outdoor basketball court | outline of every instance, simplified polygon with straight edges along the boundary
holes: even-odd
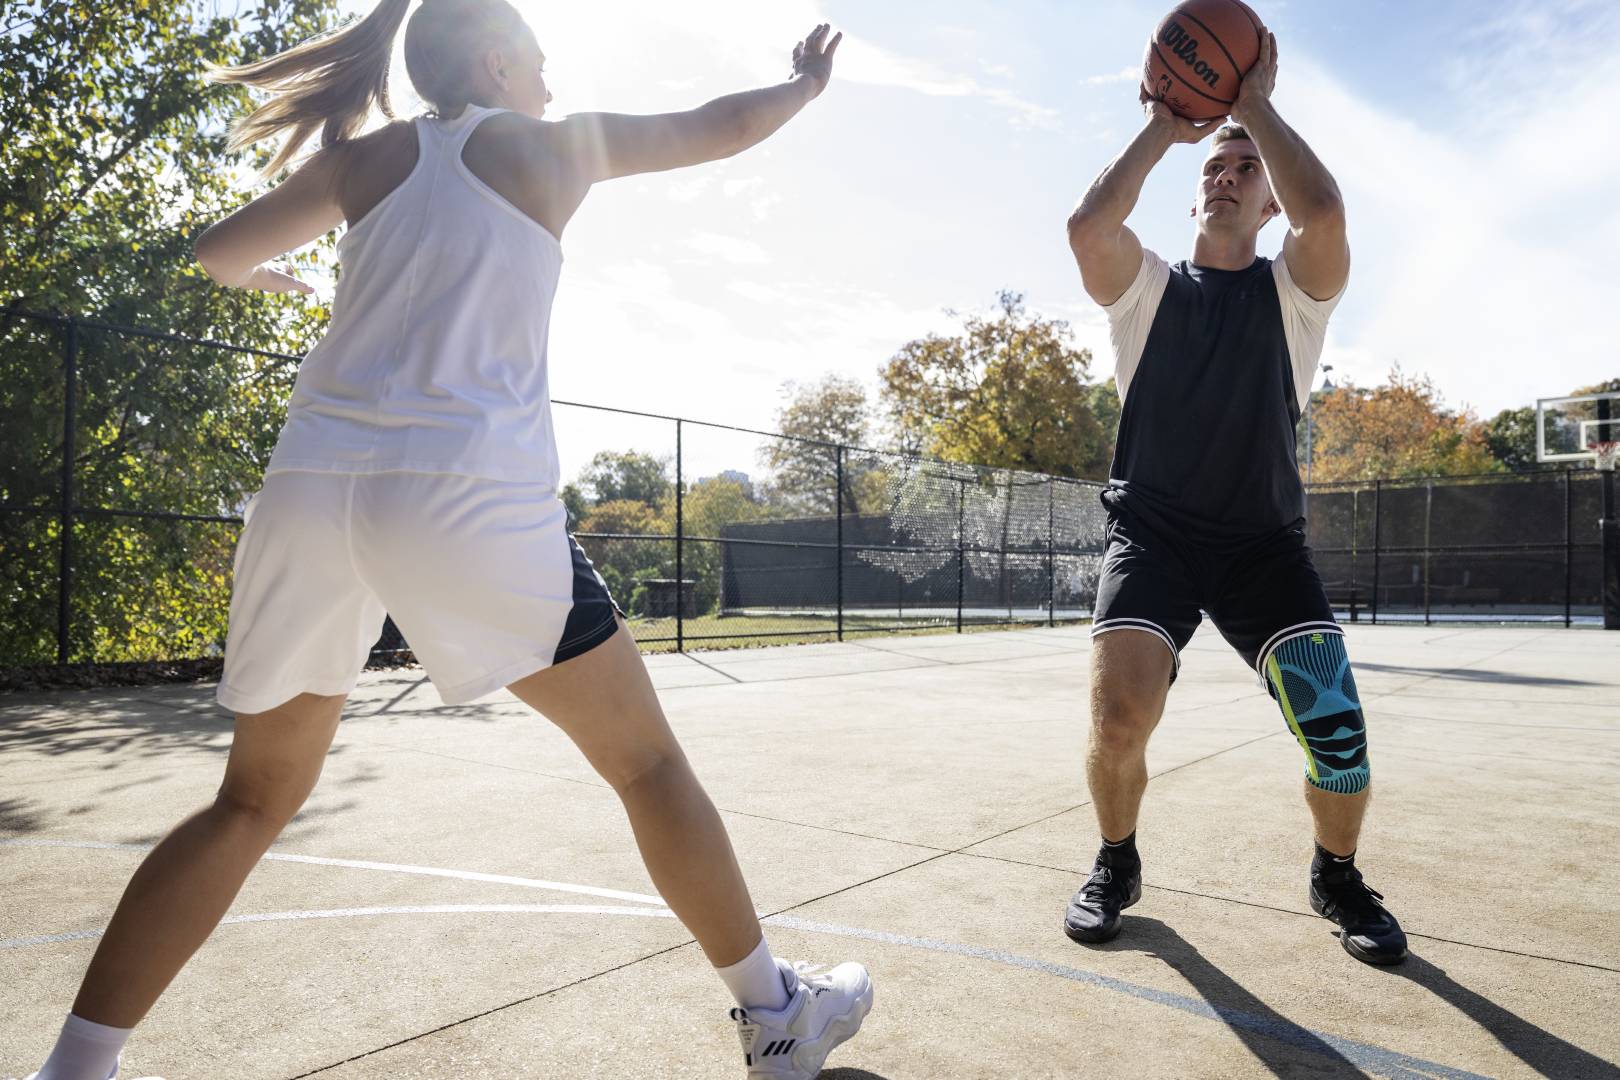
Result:
[[[649,658],[667,710],[729,825],[779,956],[867,962],[877,983],[877,1004],[863,1034],[832,1057],[828,1080],[1074,1077],[1620,1077],[1620,634],[1564,629],[1351,626],[1347,631],[1372,735],[1376,795],[1360,862],[1412,936],[1407,964],[1382,971],[1352,961],[1305,900],[1309,846],[1299,750],[1264,691],[1206,623],[1194,641],[1149,758],[1154,778],[1140,831],[1147,889],[1117,942],[1085,949],[1062,935],[1060,914],[1093,858],[1097,835],[1082,783],[1089,627],[916,637]],[[469,707],[443,708],[417,671],[367,674],[313,799],[256,873],[222,926],[136,1034],[125,1057],[126,1078],[722,1078],[742,1073],[726,995],[697,948],[654,898],[616,801],[562,736],[503,693]],[[213,793],[228,742],[229,722],[202,685],[0,698],[0,855],[9,889],[0,908],[0,1077],[31,1071],[50,1047],[99,932],[142,850]]]

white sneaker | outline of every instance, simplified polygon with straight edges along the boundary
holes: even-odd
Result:
[[[733,1008],[729,1015],[737,1023],[749,1080],[813,1080],[831,1051],[859,1030],[873,1003],[873,985],[866,969],[858,963],[844,963],[824,972],[805,962],[794,963],[788,970],[784,964],[784,980],[796,979],[796,987],[788,1004],[778,1011]]]

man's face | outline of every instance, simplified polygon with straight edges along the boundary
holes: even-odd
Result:
[[[1269,181],[1254,143],[1246,139],[1231,139],[1214,145],[1203,165],[1194,211],[1200,230],[1247,233],[1255,233],[1281,209],[1274,199]]]

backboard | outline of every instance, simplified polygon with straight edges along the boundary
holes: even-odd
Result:
[[[1574,461],[1595,461],[1595,444],[1620,441],[1620,391],[1567,397],[1537,399],[1536,411],[1537,460],[1543,462]]]

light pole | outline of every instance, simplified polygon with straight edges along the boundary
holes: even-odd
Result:
[[[1305,480],[1307,485],[1311,483],[1313,455],[1313,431],[1312,408],[1314,400],[1314,391],[1308,393],[1305,409],[1306,413],[1305,436],[1306,475]],[[1324,376],[1323,391],[1330,391],[1334,389],[1330,379],[1326,378],[1327,374],[1333,370],[1332,365],[1324,364],[1319,369]]]

